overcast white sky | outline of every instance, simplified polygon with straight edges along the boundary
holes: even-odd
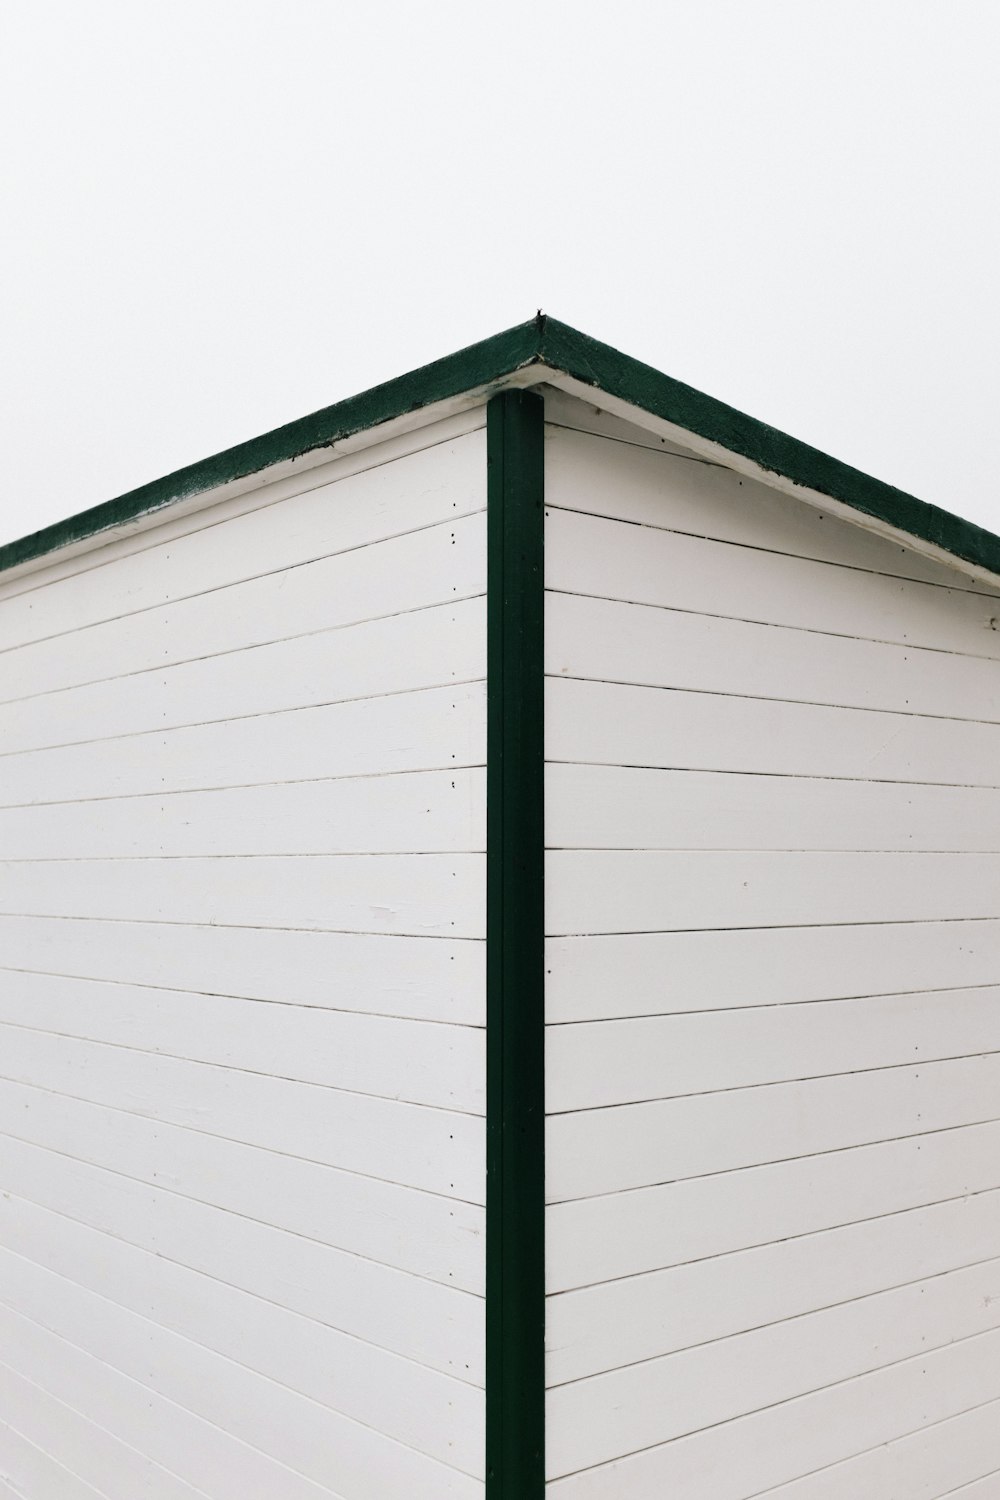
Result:
[[[995,0],[541,0],[484,5],[385,0],[4,0],[0,10],[3,230],[0,240],[0,397],[4,473],[0,541],[20,535],[544,310],[899,486],[1000,530],[1000,490],[994,454],[1000,405],[999,6]]]

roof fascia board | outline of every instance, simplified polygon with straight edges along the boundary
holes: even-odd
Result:
[[[182,513],[180,507],[194,509],[327,461],[341,453],[351,453],[480,404],[498,389],[537,383],[530,367],[537,362],[540,323],[532,321],[201,461],[0,547],[0,574],[6,575],[72,555],[156,522],[161,512]]]
[[[205,526],[218,524],[343,480],[368,468],[380,467],[440,443],[448,443],[476,429],[485,428],[486,401],[441,416],[430,408],[428,420],[388,437],[380,429],[306,456],[303,461],[277,466],[91,536],[0,573],[0,601],[90,569],[175,540]]]
[[[549,318],[541,331],[540,363],[550,371],[548,378],[563,389],[743,473],[922,552],[995,587],[1000,579],[1000,537],[939,507],[909,495],[609,347]],[[657,419],[664,427],[649,427],[648,418]]]
[[[70,556],[69,548],[94,546],[154,520],[166,507],[196,506],[274,479],[478,403],[501,389],[548,382],[731,468],[910,547],[995,587],[1000,581],[1000,536],[873,478],[551,318],[541,316],[505,332],[23,538],[0,548],[0,573],[26,569],[40,559]]]
[[[767,469],[747,457],[604,391],[551,367],[541,366],[546,382],[565,393],[691,453],[779,491],[852,525],[880,536],[995,589],[1000,583],[1000,573],[967,561],[954,553],[890,522],[860,510],[855,506],[803,485],[781,473]]]

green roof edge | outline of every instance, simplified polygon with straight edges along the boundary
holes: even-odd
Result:
[[[295,458],[421,408],[503,380],[518,370],[539,362],[714,443],[772,472],[935,546],[969,564],[1000,575],[1000,537],[971,522],[872,477],[550,317],[540,316],[390,381],[297,420],[0,547],[0,572],[165,508],[174,503]]]
[[[727,449],[772,472],[936,546],[969,563],[1000,575],[1000,538],[976,524],[908,494],[826,454],[550,318],[543,329],[541,358],[565,373]]]
[[[538,359],[539,323],[537,319],[501,333],[444,358],[230,448],[0,547],[0,572],[58,549],[166,508],[172,504],[296,458],[411,412],[497,380]]]

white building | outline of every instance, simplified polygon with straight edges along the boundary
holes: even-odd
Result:
[[[995,1500],[1000,1491],[1000,555],[998,538],[864,476],[550,320],[539,319],[0,551],[0,1493],[28,1500],[724,1500]]]

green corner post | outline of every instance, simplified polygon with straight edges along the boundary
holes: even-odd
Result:
[[[542,1500],[544,1490],[545,1389],[544,1384],[544,812],[543,661],[544,403],[540,394],[514,389],[493,396],[487,406],[488,502],[487,1005],[486,1372],[486,1500]]]

